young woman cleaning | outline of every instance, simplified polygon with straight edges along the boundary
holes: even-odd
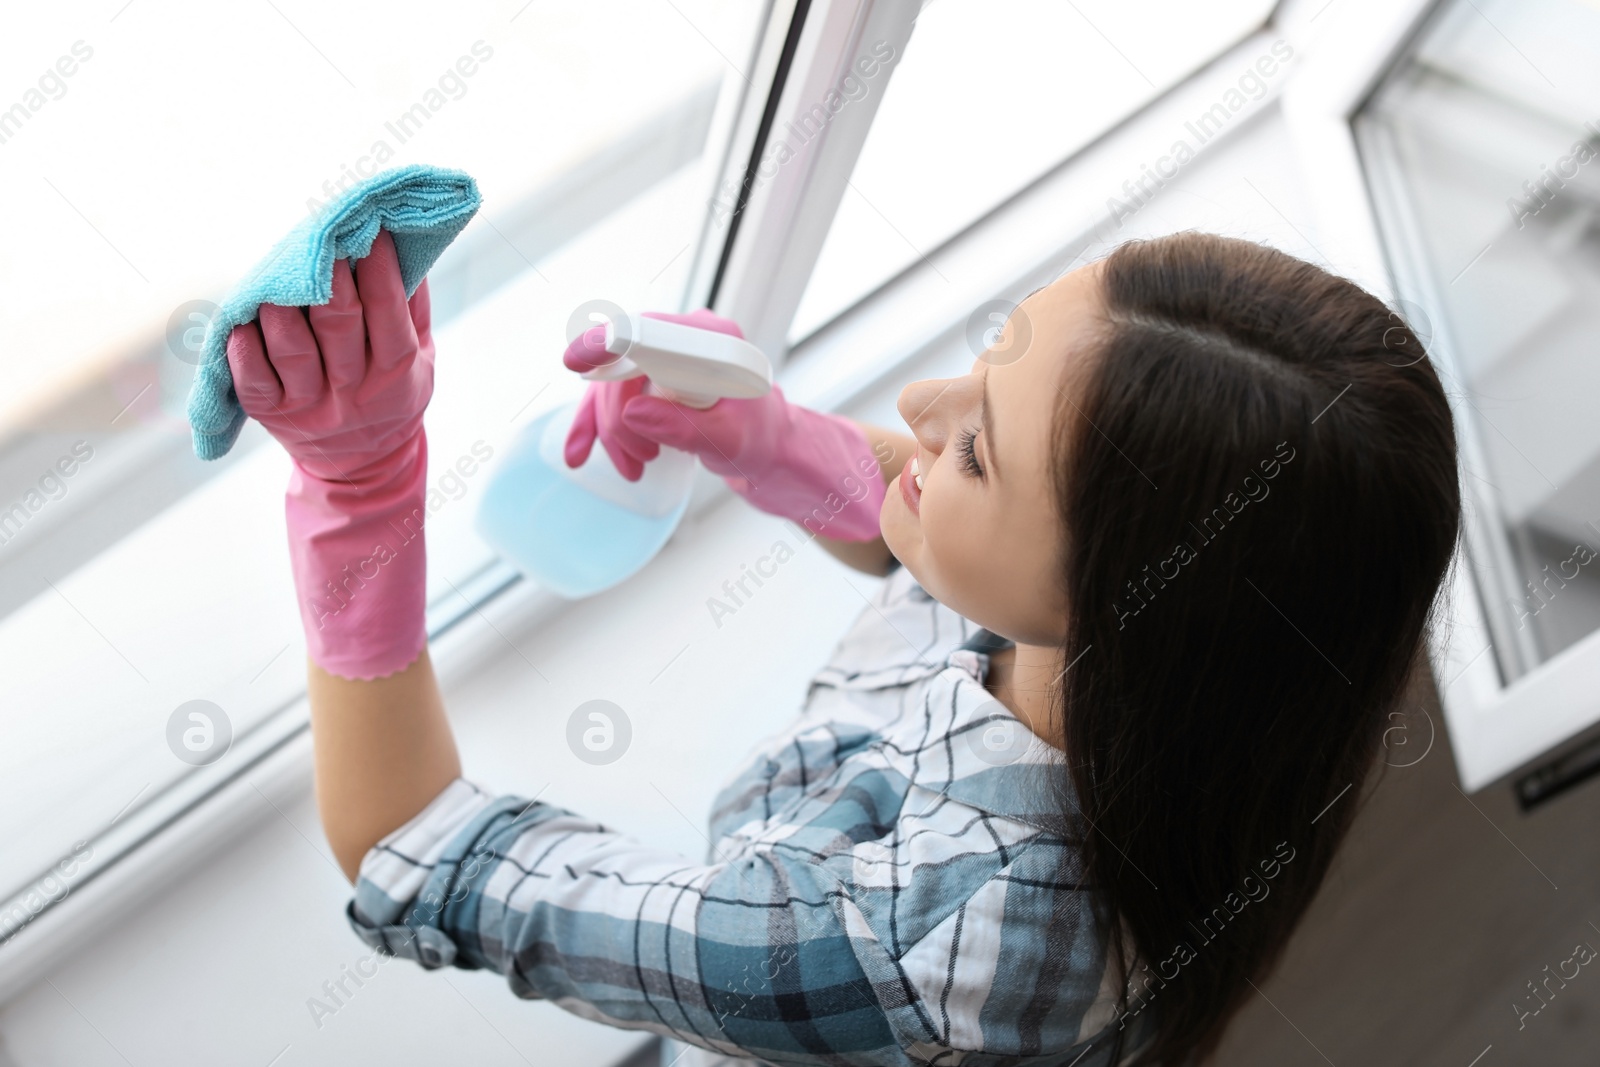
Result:
[[[1415,336],[1372,295],[1307,263],[1250,243],[1191,233],[1126,245],[1031,295],[967,376],[908,385],[898,402],[911,436],[803,409],[774,393],[697,412],[639,392],[641,382],[591,386],[567,452],[578,463],[597,440],[630,477],[664,444],[691,450],[756,507],[809,525],[841,560],[889,579],[812,683],[800,715],[729,780],[711,817],[711,854],[702,861],[654,848],[545,801],[491,794],[464,779],[424,645],[421,541],[397,535],[421,521],[427,459],[422,425],[434,359],[425,286],[407,303],[387,233],[359,263],[337,265],[332,303],[308,311],[270,307],[231,336],[228,353],[240,400],[295,458],[287,504],[292,556],[307,628],[318,798],[328,841],[357,888],[348,916],[362,939],[430,967],[494,968],[518,995],[696,1047],[682,1065],[725,1057],[779,1064],[1183,1064],[1202,1058],[1280,954],[1348,827],[1389,711],[1423,657],[1425,630],[1457,540],[1459,504],[1454,433],[1444,393]],[[588,334],[566,353],[576,370],[602,358]],[[679,321],[734,333],[735,325],[700,311]]]

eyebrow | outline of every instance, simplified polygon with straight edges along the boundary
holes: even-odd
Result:
[[[994,441],[993,423],[988,383],[989,374],[987,370],[983,376],[982,395],[980,408],[982,429],[985,437],[985,452],[988,459],[990,471],[998,476],[997,465],[995,459],[996,451]]]

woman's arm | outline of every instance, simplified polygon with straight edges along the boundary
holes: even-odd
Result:
[[[461,765],[427,650],[400,673],[368,681],[343,678],[308,663],[308,681],[315,749],[315,787],[325,834],[342,869],[353,883],[363,856],[381,839],[410,820],[461,774]],[[817,538],[818,543],[842,562],[867,574],[882,575],[888,571],[891,557],[882,537],[866,543]],[[908,435],[861,424],[879,461],[886,484],[899,474],[916,446]]]
[[[786,827],[776,815],[758,845],[726,840],[714,850],[728,857],[703,863],[626,835],[537,799],[492,795],[458,779],[365,864],[347,917],[366,944],[433,969],[451,967],[499,972],[519,999],[547,999],[586,1018],[658,1034],[728,1055],[787,1065],[864,1064],[899,1067],[936,1062],[955,1025],[961,1045],[1015,1058],[1018,1047],[1040,1036],[1039,1021],[1024,1018],[1041,996],[1057,1007],[1043,1032],[1054,1048],[1070,1045],[1102,975],[1086,966],[1043,968],[1035,960],[1046,952],[1095,964],[1091,923],[1072,924],[1080,937],[1046,944],[1038,917],[1083,909],[1073,885],[1049,891],[1061,850],[1030,827],[945,801],[908,850],[900,831],[849,846],[832,827],[859,819],[858,797],[847,789],[834,810]],[[991,947],[1002,943],[1035,959],[995,972]],[[983,937],[950,937],[946,913],[960,913]],[[1003,871],[1030,887],[1020,898],[994,879]],[[931,879],[917,873],[930,856],[939,870]],[[981,842],[961,829],[982,821]]]
[[[819,536],[817,540],[830,554],[852,568],[865,573],[880,576],[886,574],[891,566],[892,557],[881,535],[873,541],[845,541]],[[866,436],[879,463],[885,484],[890,483],[901,471],[915,450],[917,441],[909,435],[863,423],[856,423]]]
[[[882,489],[893,480],[915,450],[914,438],[787,402],[780,386],[757,398],[725,398],[708,409],[689,408],[643,391],[641,379],[590,382],[564,448],[568,465],[582,465],[599,441],[623,476],[634,480],[664,444],[696,455],[706,469],[723,477],[733,490],[758,509],[803,525],[834,557],[863,572],[882,576],[890,567],[893,559],[877,530]],[[605,331],[596,326],[572,341],[562,358],[569,369],[580,374],[608,364],[616,358],[604,348]],[[704,309],[683,315],[645,313],[649,317],[737,337],[744,336],[736,323]],[[861,481],[877,466],[883,481],[863,494]]]
[[[353,882],[365,852],[424,808],[460,774],[458,758],[426,650],[424,540],[427,448],[421,420],[432,391],[433,345],[426,281],[408,301],[391,235],[380,231],[367,257],[333,264],[330,301],[307,309],[263,305],[257,320],[232,331],[227,354],[240,405],[282,443],[293,463],[285,511],[293,575],[306,634],[317,796],[327,838],[341,867]]]
[[[315,756],[315,791],[324,831],[342,871],[354,883],[363,856],[381,839],[410,820],[461,774],[459,757],[427,650],[399,673],[372,680],[353,680],[333,675],[308,661],[308,683]]]

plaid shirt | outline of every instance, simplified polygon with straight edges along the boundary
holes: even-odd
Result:
[[[1046,827],[1060,758],[983,689],[985,632],[934,600],[902,568],[889,578],[812,683],[803,712],[723,789],[712,812],[710,861],[702,863],[646,844],[550,804],[490,794],[460,778],[365,857],[349,917],[362,940],[426,967],[493,968],[523,998],[546,998],[583,1017],[660,1034],[703,1050],[696,1063],[731,1057],[784,1065],[1036,1064],[1106,1067],[1111,1054],[1115,993],[1074,850]],[[1125,1050],[1141,1044],[1153,1019],[1147,1010],[1124,1031]]]

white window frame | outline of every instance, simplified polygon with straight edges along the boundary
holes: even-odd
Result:
[[[269,797],[304,791],[311,776],[309,705],[302,691],[262,722],[236,739],[225,762],[193,770],[159,796],[133,807],[93,840],[90,858],[76,871],[66,895],[48,905],[0,947],[0,1003],[29,986],[63,956],[87,942],[226,841],[275,816]],[[723,137],[728,151],[709,169],[720,181],[744,173],[791,25],[798,11],[805,14],[781,99],[780,122],[806,109],[843,75],[863,34],[890,35],[902,46],[921,4],[914,0],[769,0],[748,68],[746,85],[730,114],[713,119],[712,138]],[[459,584],[464,603],[430,603],[427,623],[431,659],[445,685],[496,653],[495,628],[529,627],[562,611],[569,603],[527,581],[501,560]],[[769,240],[782,247],[787,229],[802,230],[802,219],[827,221],[837,203],[881,91],[868,107],[855,104],[770,181],[757,187],[756,208],[742,228],[747,248]],[[765,295],[792,272],[770,257],[759,266],[731,265],[717,306],[760,329],[762,323],[793,316]],[[710,214],[702,236],[686,302],[703,306],[713,276],[702,265],[718,263],[728,223]],[[760,277],[760,285],[739,287],[740,271]],[[837,178],[830,202],[822,175]],[[817,250],[803,264],[806,277]],[[782,359],[782,344],[769,349]],[[218,479],[239,476],[231,469]]]
[[[860,61],[873,59],[874,48],[887,44],[896,60],[882,66],[873,79],[873,90],[841,110],[768,179],[754,183],[745,207],[738,215],[732,244],[720,258],[726,262],[721,275],[700,273],[696,280],[716,311],[740,323],[747,337],[781,364],[788,351],[787,333],[895,66],[911,35],[922,0],[814,0],[809,6],[787,78],[773,112],[770,131],[785,130],[821,105]],[[764,143],[724,183],[738,184],[748,164],[771,150]],[[727,224],[708,231],[708,238],[721,253],[729,230]],[[703,254],[696,264],[710,268],[719,258]]]
[[[1327,12],[1321,45],[1285,93],[1283,109],[1323,232],[1338,240],[1338,267],[1361,284],[1391,300],[1399,286],[1434,322],[1433,357],[1453,380],[1462,382],[1443,310],[1417,285],[1419,248],[1388,250],[1378,224],[1378,213],[1357,146],[1353,120],[1369,97],[1405,54],[1439,0],[1342,0]],[[1493,558],[1499,538],[1485,527],[1496,515],[1483,478],[1463,477],[1462,494],[1465,508],[1463,544],[1450,577],[1448,610],[1436,632],[1430,657],[1463,790],[1470,793],[1502,781],[1600,724],[1600,630],[1504,685],[1491,646],[1497,623],[1483,605],[1473,573],[1473,558]],[[1463,468],[1482,472],[1488,469],[1478,441],[1476,416],[1465,401],[1452,397]]]
[[[1070,266],[1116,228],[1107,203],[1140,164],[1168,149],[1173,127],[1214,100],[1277,38],[1276,11],[1265,25],[1156,97],[790,350],[786,334],[883,93],[880,89],[842,111],[824,132],[753,193],[742,215],[712,307],[738,320],[779,364],[779,379],[791,400],[824,410],[842,409],[899,370],[963,334],[970,311],[991,297],[1017,299]],[[94,857],[63,896],[0,948],[0,1004],[217,851],[219,846],[278,816],[269,798],[303,792],[312,780],[309,707],[303,693],[234,745],[245,756],[223,774],[197,770],[160,804],[136,808],[95,841]],[[806,111],[877,41],[889,41],[901,55],[922,2],[908,0],[772,0],[737,114],[716,189],[741,176],[753,157],[754,139],[794,13],[805,7],[805,19],[771,125],[776,127]],[[443,686],[465,678],[499,653],[500,633],[531,628],[569,606],[498,561],[461,586],[467,606],[429,606],[430,656]],[[728,221],[711,218],[699,243],[686,304],[706,303],[727,238]],[[1227,141],[1250,114],[1276,104],[1281,88],[1275,84],[1196,154]],[[694,504],[703,509],[727,490],[719,486]]]

